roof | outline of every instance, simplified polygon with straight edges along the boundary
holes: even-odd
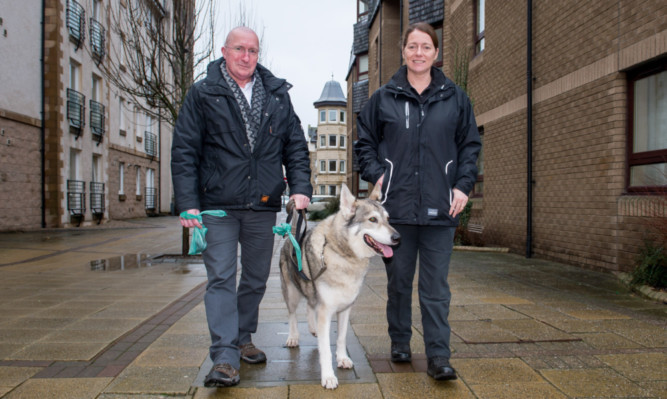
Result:
[[[341,106],[346,106],[347,102],[342,90],[340,84],[332,79],[326,83],[319,99],[313,103],[315,107],[319,107],[328,105]]]

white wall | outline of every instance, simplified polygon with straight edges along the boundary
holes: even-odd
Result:
[[[3,21],[0,25],[0,109],[6,110],[41,120],[41,68],[40,64],[41,34],[41,2],[34,1],[0,0],[0,17]]]

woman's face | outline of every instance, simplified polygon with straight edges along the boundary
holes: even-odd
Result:
[[[426,33],[415,29],[409,36],[403,49],[403,57],[409,72],[415,74],[419,74],[429,72],[438,55],[438,50],[435,46],[430,36]]]

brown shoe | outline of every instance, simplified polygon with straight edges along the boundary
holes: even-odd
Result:
[[[234,367],[226,363],[222,364],[218,364],[214,365],[209,373],[206,377],[204,383],[205,387],[226,387],[233,386],[239,384],[240,380],[239,373]]]
[[[249,341],[249,343],[239,346],[240,351],[241,355],[241,359],[247,363],[252,364],[263,363],[267,361],[265,353],[259,349],[255,347],[253,343]]]

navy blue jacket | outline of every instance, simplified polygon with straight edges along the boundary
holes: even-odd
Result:
[[[288,92],[292,86],[283,79],[277,78],[267,69],[258,64],[257,69],[266,90],[266,99],[256,143],[252,154],[240,109],[220,70],[221,58],[209,64],[206,78],[195,83],[189,91],[180,111],[173,135],[171,164],[176,206],[179,212],[190,209],[209,210],[220,209],[224,210],[245,209],[279,211],[281,206],[281,196],[286,186],[284,176],[288,180],[291,194],[312,195],[309,154],[306,140],[298,117],[294,112]]]
[[[354,146],[363,179],[374,184],[384,174],[382,190],[384,205],[390,216],[390,222],[396,224],[457,226],[459,219],[449,216],[453,187],[458,189],[468,196],[472,190],[478,172],[476,162],[481,146],[481,142],[470,101],[466,94],[437,68],[431,70],[432,80],[430,85],[420,96],[407,82],[407,69],[403,65],[388,83],[375,91],[357,118],[358,140]]]

